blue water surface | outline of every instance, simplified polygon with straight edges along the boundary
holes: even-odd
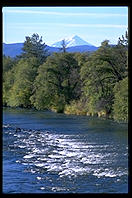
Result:
[[[128,127],[125,123],[120,124],[113,121],[94,117],[69,115],[59,114],[47,111],[40,111],[24,109],[20,109],[4,108],[3,113],[3,192],[6,193],[128,193]]]

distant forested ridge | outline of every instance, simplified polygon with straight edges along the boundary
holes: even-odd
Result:
[[[7,56],[3,56],[3,106],[33,108],[40,110],[51,110],[56,112],[80,115],[95,115],[114,119],[118,121],[128,121],[128,34],[126,30],[126,34],[119,38],[117,45],[111,46],[108,40],[103,41],[98,49],[92,53],[68,52],[65,43],[62,43],[62,48],[57,52],[50,54],[48,52],[46,46],[41,37],[37,34],[33,34],[31,37],[27,36],[22,49],[22,53],[14,58]]]

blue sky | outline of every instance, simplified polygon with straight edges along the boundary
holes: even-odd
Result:
[[[124,7],[119,6],[111,7],[103,7],[97,6],[91,7],[87,6],[83,7],[77,7],[72,7],[3,7],[2,11],[3,13],[3,42],[8,43],[19,43],[25,41],[25,36],[30,36],[34,33],[38,33],[43,39],[43,40],[47,45],[51,45],[55,42],[67,37],[71,37],[76,34],[86,41],[96,46],[100,46],[101,42],[107,38],[112,44],[116,44],[120,36],[125,33],[128,27],[128,7],[124,6]]]

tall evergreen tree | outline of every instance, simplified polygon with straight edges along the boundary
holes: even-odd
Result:
[[[66,51],[66,49],[67,45],[65,40],[66,39],[62,40],[60,51],[62,51],[64,54]]]
[[[47,51],[45,43],[41,43],[43,42],[42,37],[42,35],[40,38],[38,34],[34,34],[30,37],[28,36],[27,35],[26,40],[24,43],[23,50],[22,48],[23,52],[21,56],[22,58],[26,58],[33,57],[37,58],[39,62],[39,65],[42,64],[45,60],[47,56]]]

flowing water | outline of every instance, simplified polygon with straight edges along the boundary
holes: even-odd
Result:
[[[128,193],[128,139],[127,124],[119,124],[113,121],[97,118],[85,116],[78,116],[59,114],[50,112],[30,110],[5,108],[3,111],[3,186],[3,193]],[[15,128],[21,128],[18,130]]]

